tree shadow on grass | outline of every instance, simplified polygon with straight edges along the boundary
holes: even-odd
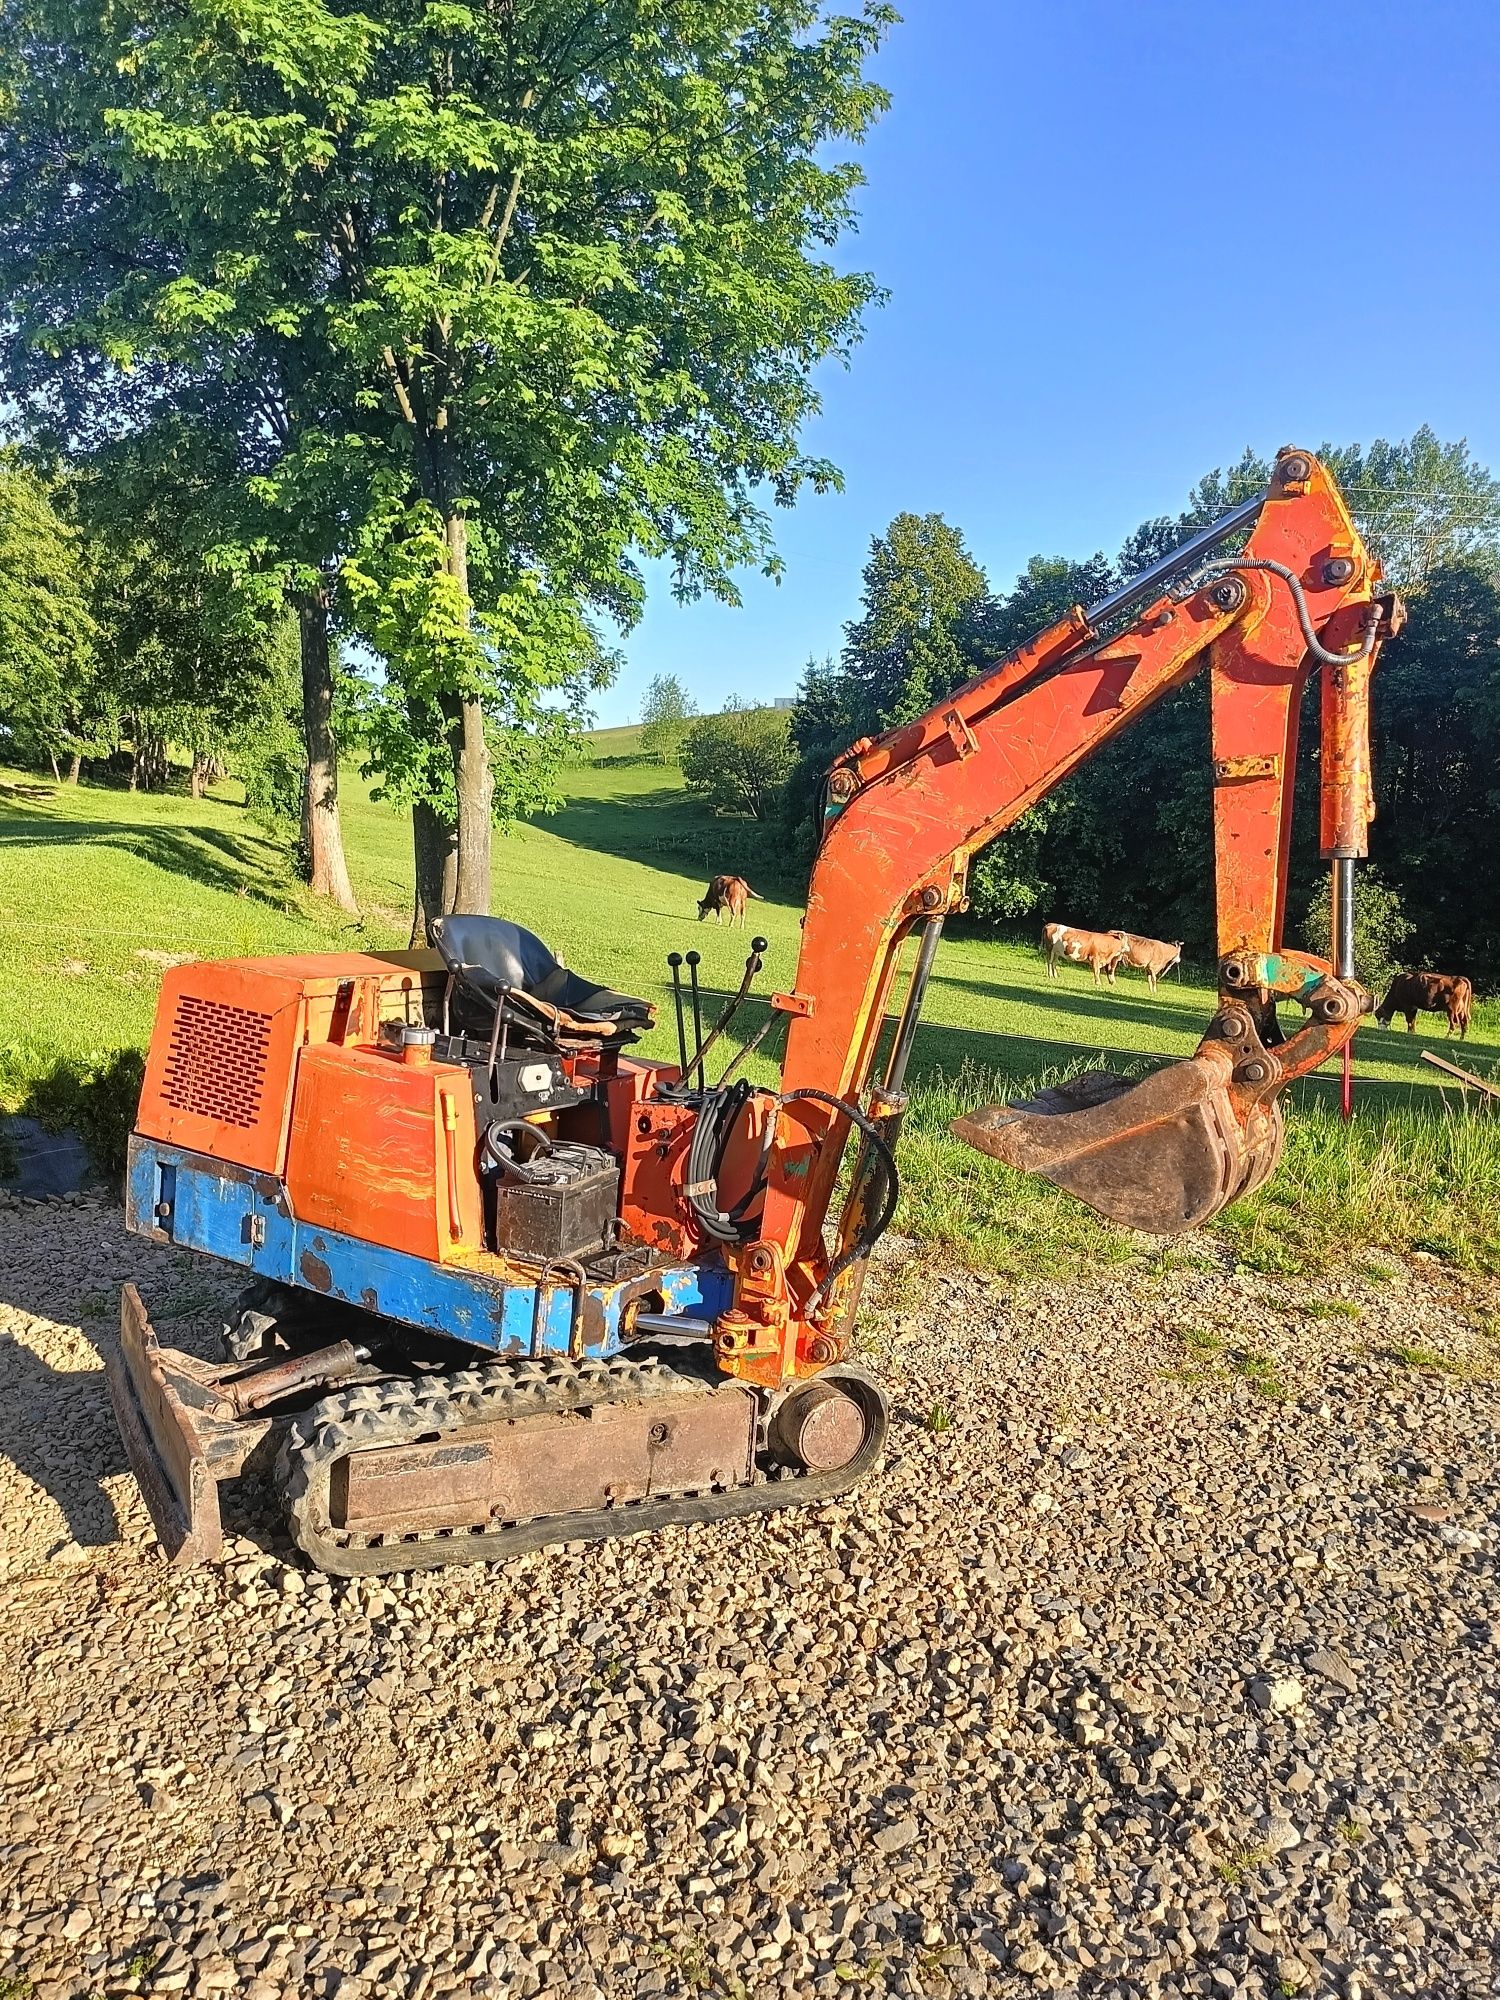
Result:
[[[558,811],[530,823],[576,847],[676,873],[702,873],[705,880],[717,872],[748,874],[754,886],[781,883],[781,874],[775,855],[759,851],[772,835],[764,823],[735,818],[717,818],[688,800],[680,789],[665,788],[617,799],[572,798]]]
[[[291,885],[280,850],[270,841],[206,826],[177,828],[130,822],[56,818],[15,811],[0,803],[0,852],[7,847],[41,848],[102,846],[115,848],[207,888],[233,893],[279,909]]]
[[[1070,990],[1059,982],[1033,986],[990,980],[959,977],[940,971],[936,976],[936,983],[993,1001],[1077,1017],[1083,1023],[1102,1020],[1123,1021],[1151,1028],[1191,1031],[1194,1022],[1178,1007],[1151,1001],[1148,995],[1139,1001],[1127,997],[1117,988]],[[1211,998],[1202,1020],[1205,1024],[1212,1007]]]

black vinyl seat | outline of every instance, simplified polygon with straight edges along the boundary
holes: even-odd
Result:
[[[500,1007],[562,1044],[577,1046],[620,1046],[651,1026],[656,1015],[652,1004],[597,985],[562,965],[539,937],[509,920],[475,915],[454,915],[432,921],[431,939],[460,992],[482,1005],[487,1025]]]

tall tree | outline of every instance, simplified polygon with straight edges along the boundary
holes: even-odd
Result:
[[[989,595],[988,579],[969,554],[961,534],[937,514],[901,513],[873,543],[864,569],[861,614],[847,625],[842,665],[862,730],[874,734],[924,712],[934,701],[971,676],[982,646],[977,641]]]
[[[463,908],[487,908],[494,773],[485,712],[538,685],[562,629],[563,677],[575,670],[577,627],[566,607],[592,606],[628,623],[642,600],[638,554],[668,558],[679,590],[732,597],[738,565],[777,566],[759,491],[784,504],[837,474],[799,447],[818,361],[847,353],[875,288],[822,255],[849,220],[858,171],[837,150],[860,137],[885,101],[863,68],[894,15],[878,0],[847,16],[798,0],[520,0],[489,10],[385,0],[356,15],[313,0],[270,0],[248,28],[231,0],[20,0],[10,29],[19,130],[67,126],[75,186],[147,188],[152,228],[69,337],[106,360],[152,360],[167,374],[198,346],[258,355],[282,341],[315,360],[299,391],[338,449],[354,434],[382,457],[377,504],[365,512],[362,573],[379,594],[396,587],[418,549],[433,571],[422,619],[401,621],[409,647],[387,659],[412,731],[436,729],[449,777],[413,743],[403,762],[428,782],[414,819],[421,882],[447,881]],[[86,237],[94,227],[87,199],[58,220]]]
[[[45,481],[11,452],[0,455],[0,755],[27,763],[48,762],[57,776],[59,755],[74,757],[92,748],[108,723],[108,703],[97,673],[97,630],[89,603],[88,554],[75,530],[59,511]]]
[[[191,784],[196,796],[211,765],[271,707],[283,704],[288,615],[279,593],[246,590],[233,570],[207,562],[200,535],[209,512],[195,504],[197,481],[191,460],[164,454],[164,439],[156,429],[100,449],[73,483],[72,506],[89,551],[89,598],[96,629],[97,671],[132,746],[131,784],[158,789],[166,783],[168,745],[185,747],[192,755]]]
[[[657,757],[664,763],[678,759],[688,726],[696,712],[696,706],[675,675],[655,675],[646,690],[641,707],[641,748],[646,755]]]

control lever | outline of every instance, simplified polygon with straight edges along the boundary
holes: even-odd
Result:
[[[682,954],[674,950],[668,954],[667,962],[672,973],[674,1005],[679,1053],[679,1072],[683,1085],[687,1084],[687,1056],[682,992],[680,978],[680,968],[683,962]]]
[[[727,1003],[705,1042],[701,1044],[695,1059],[700,1084],[704,1083],[704,1064],[707,1055],[725,1031],[747,996],[752,982],[763,968],[764,961],[763,954],[768,950],[768,940],[760,935],[751,939],[751,948],[739,988]]]
[[[686,953],[686,963],[689,971],[694,1033],[694,1059],[688,1068],[697,1070],[699,1088],[703,1085],[702,1059],[703,1045],[698,970],[702,955],[695,949]],[[690,1074],[684,1080],[691,1084]]]

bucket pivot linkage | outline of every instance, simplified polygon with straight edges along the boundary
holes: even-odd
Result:
[[[1194,1055],[1134,1082],[1105,1071],[1087,1072],[1020,1102],[989,1105],[953,1121],[953,1133],[988,1156],[1052,1182],[1117,1224],[1163,1235],[1189,1232],[1262,1184],[1279,1163],[1284,1133],[1281,1092],[1345,1047],[1372,998],[1352,980],[1340,980],[1316,960],[1301,961],[1309,1022],[1290,1038],[1280,1041],[1270,986],[1254,976],[1267,965],[1230,960],[1223,969],[1224,997]]]

